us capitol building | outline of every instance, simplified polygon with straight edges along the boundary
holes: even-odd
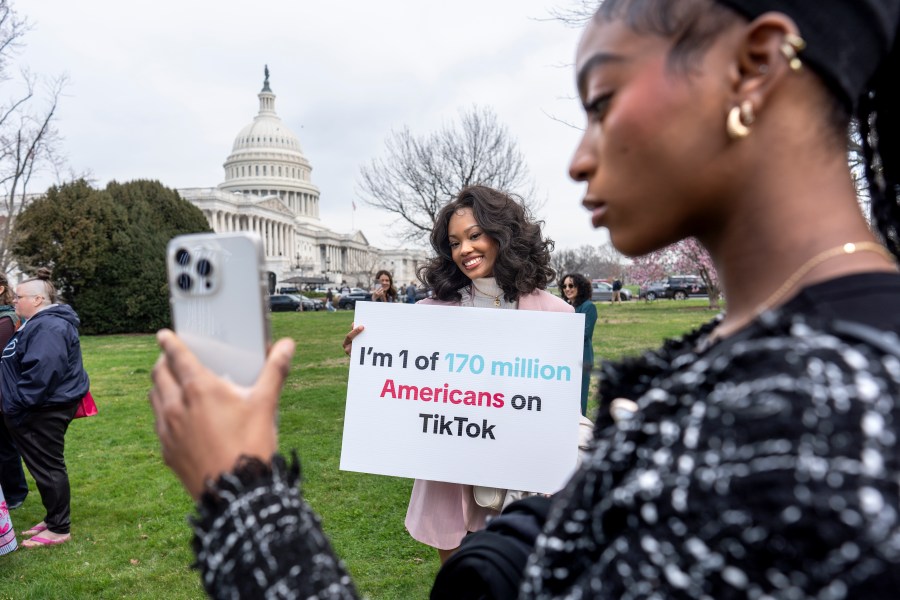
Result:
[[[254,231],[263,239],[267,270],[274,274],[279,287],[285,284],[336,286],[344,282],[352,286],[370,287],[376,271],[383,269],[391,271],[397,286],[415,279],[416,269],[429,258],[425,251],[408,249],[382,250],[370,245],[362,231],[338,233],[320,222],[320,191],[311,178],[312,166],[302,151],[297,136],[287,128],[275,111],[275,95],[269,86],[269,73],[266,67],[264,85],[259,95],[259,113],[236,136],[231,153],[224,163],[225,180],[214,188],[178,188],[179,194],[202,211],[215,232]]]

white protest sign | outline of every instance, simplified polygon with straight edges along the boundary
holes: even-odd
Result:
[[[352,347],[340,468],[344,470],[548,493],[559,491],[576,466],[580,407],[584,314],[364,302],[356,305],[355,324],[366,326]]]

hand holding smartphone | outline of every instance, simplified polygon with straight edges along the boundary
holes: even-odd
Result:
[[[185,234],[171,239],[167,249],[167,265],[174,330],[204,365],[218,375],[244,386],[251,386],[256,380],[264,363],[270,340],[270,331],[266,297],[263,250],[260,238],[248,232]]]

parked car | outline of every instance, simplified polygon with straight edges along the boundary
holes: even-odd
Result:
[[[277,289],[278,294],[288,294],[295,295],[300,293],[300,291],[297,287],[291,286],[284,286],[286,287],[281,287]]]
[[[301,300],[295,296],[283,294],[269,295],[269,307],[272,312],[287,311],[296,311],[300,310]]]
[[[699,276],[672,276],[668,278],[666,286],[666,297],[678,300],[684,300],[691,296],[708,296],[708,289]]]
[[[656,281],[648,284],[640,288],[639,297],[648,301],[653,301],[659,298],[663,298],[667,297],[667,281]]]
[[[325,300],[318,298],[311,298],[304,295],[300,295],[307,301],[312,302],[316,311],[323,310],[325,309]]]
[[[355,306],[358,301],[372,301],[372,293],[364,290],[359,291],[341,295],[338,301],[338,308],[343,309],[351,310],[355,309]]]
[[[592,301],[611,301],[612,297],[612,286],[610,283],[603,281],[594,281],[592,284]],[[624,288],[620,292],[620,296],[621,300],[626,301],[631,300],[632,296],[631,292]]]
[[[310,298],[302,294],[289,294],[293,297],[297,299],[302,303],[302,311],[316,311],[323,310],[325,307],[324,302],[320,300]]]

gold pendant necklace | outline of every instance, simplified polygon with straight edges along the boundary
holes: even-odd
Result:
[[[500,300],[502,293],[495,296],[490,294],[487,294],[480,290],[475,284],[473,279],[471,283],[473,299],[473,303],[476,290],[483,297],[488,298],[492,298],[494,306],[498,308],[501,306],[501,300]]]
[[[788,277],[777,290],[755,308],[751,315],[740,322],[724,329],[720,325],[709,335],[710,341],[715,341],[741,328],[764,312],[773,308],[787,296],[808,272],[831,258],[850,255],[860,252],[872,252],[880,255],[893,263],[897,260],[888,250],[878,243],[867,241],[861,242],[849,242],[826,250],[810,258]]]

